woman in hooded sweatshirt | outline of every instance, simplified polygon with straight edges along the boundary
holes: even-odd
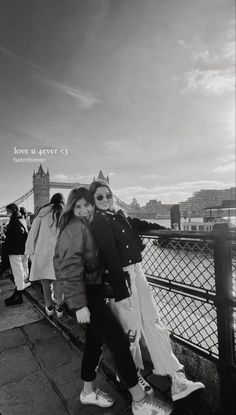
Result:
[[[30,281],[41,281],[42,285],[45,302],[45,310],[48,315],[52,316],[54,312],[54,303],[56,303],[55,310],[57,317],[61,317],[63,313],[62,305],[63,301],[63,294],[60,282],[56,280],[53,264],[53,257],[57,238],[59,231],[58,225],[60,216],[64,205],[64,196],[60,193],[55,193],[52,197],[49,203],[40,208],[40,209],[32,224],[26,243],[25,252],[26,255],[30,255],[32,262],[30,272]],[[51,288],[52,285],[53,291]]]
[[[193,382],[187,379],[183,371],[183,366],[173,353],[167,329],[161,323],[153,303],[148,284],[140,265],[142,258],[142,244],[136,230],[132,226],[149,229],[157,229],[157,225],[135,219],[127,218],[121,210],[114,210],[112,191],[106,182],[93,181],[89,189],[95,210],[91,226],[91,230],[100,252],[100,256],[109,281],[114,291],[114,299],[110,301],[112,310],[122,325],[130,340],[130,347],[138,372],[139,382],[147,392],[151,392],[151,387],[143,378],[140,372],[143,368],[143,364],[139,342],[142,333],[143,334],[154,368],[154,373],[161,375],[169,375],[172,380],[171,394],[174,401],[185,397],[198,389],[205,388],[201,382]],[[120,290],[126,290],[127,294],[124,300],[118,302]]]

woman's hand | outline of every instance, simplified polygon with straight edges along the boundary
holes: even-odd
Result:
[[[76,311],[76,316],[78,323],[90,323],[90,312],[87,306],[84,307]]]

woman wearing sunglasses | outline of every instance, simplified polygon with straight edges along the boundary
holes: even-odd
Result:
[[[161,226],[136,219],[127,218],[121,210],[115,211],[110,187],[104,182],[94,181],[89,188],[95,211],[91,225],[91,229],[96,243],[99,248],[101,258],[107,277],[112,288],[114,298],[110,300],[111,308],[122,325],[130,340],[130,347],[138,372],[139,383],[147,393],[151,393],[152,389],[142,376],[139,370],[144,368],[141,354],[139,341],[142,333],[143,334],[154,368],[154,373],[161,375],[169,375],[172,380],[171,392],[173,401],[186,397],[197,389],[205,388],[202,383],[189,381],[184,374],[182,366],[172,351],[167,329],[161,324],[152,300],[148,284],[140,266],[142,259],[141,253],[143,246],[134,226],[144,229],[161,229]]]
[[[111,407],[115,402],[108,394],[95,387],[95,383],[97,369],[101,355],[103,343],[107,345],[112,355],[118,371],[133,398],[132,409],[134,415],[167,415],[171,413],[170,405],[164,405],[152,397],[147,396],[139,385],[135,365],[129,347],[129,342],[120,324],[107,305],[103,294],[102,279],[102,271],[95,243],[89,228],[89,221],[93,208],[90,201],[88,189],[84,188],[71,190],[59,223],[60,231],[55,250],[54,261],[54,266],[56,277],[62,284],[66,302],[69,308],[74,311],[78,322],[87,324],[86,331],[86,338],[81,369],[81,377],[83,381],[83,389],[80,395],[80,402],[85,405],[90,404],[105,408]],[[126,294],[121,291],[119,299],[125,298]]]

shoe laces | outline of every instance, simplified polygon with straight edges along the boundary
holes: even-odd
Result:
[[[96,393],[96,397],[98,398],[102,398],[103,400],[111,402],[112,400],[108,394],[104,392],[97,388],[96,392],[94,393]]]
[[[151,388],[151,387],[148,383],[143,377],[140,372],[139,374],[138,372],[138,380],[141,385],[145,388],[147,388],[145,387]]]
[[[189,381],[186,377],[185,373],[182,371],[179,371],[175,372],[174,380],[175,379],[176,381],[181,383],[182,384],[187,384],[191,382],[192,381]]]
[[[191,382],[186,377],[184,372],[175,372],[175,373],[172,380],[173,381],[171,389],[173,394],[177,394],[186,390]]]

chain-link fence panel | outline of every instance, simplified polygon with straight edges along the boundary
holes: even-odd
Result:
[[[231,250],[232,266],[232,279],[233,277],[232,286],[232,292],[233,298],[236,302],[236,244],[234,241],[231,246]],[[234,340],[234,362],[236,366],[236,306],[234,306],[232,311],[233,313],[233,322]]]
[[[143,240],[146,246],[143,252],[143,260],[142,265],[146,276],[150,283],[151,290],[155,304],[158,308],[162,321],[175,336],[189,344],[201,349],[206,355],[218,357],[218,341],[216,308],[214,304],[215,288],[215,276],[214,263],[213,242],[205,240],[195,239],[145,236]],[[191,290],[190,294],[186,291]]]
[[[213,249],[213,244],[208,241],[170,238],[160,237],[156,238],[150,237],[146,237],[143,239],[146,246],[143,252],[143,268],[146,275],[163,279],[186,285],[192,287],[200,288],[204,287],[204,291],[215,292],[215,286],[214,264]]]
[[[218,347],[217,324],[216,308],[212,302],[208,302],[203,299],[197,299],[182,293],[167,290],[150,283],[151,292],[156,306],[163,324],[177,337],[189,344],[194,345],[209,355],[216,357],[218,356]]]

